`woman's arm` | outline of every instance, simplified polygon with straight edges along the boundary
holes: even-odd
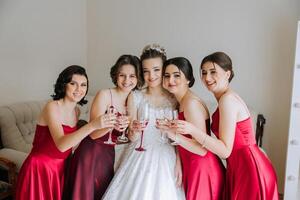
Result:
[[[62,125],[61,112],[62,112],[58,105],[55,101],[51,102],[47,103],[45,107],[42,112],[42,117],[41,115],[42,121],[43,121],[48,125],[50,132],[55,144],[60,151],[63,152],[75,146],[84,138],[88,135],[94,130],[109,126],[108,122],[103,115],[95,119],[81,128],[71,134],[64,135],[64,131]]]
[[[208,117],[205,109],[198,99],[193,98],[189,98],[182,103],[181,107],[183,108],[184,112],[185,119],[188,123],[189,122],[195,126],[195,130],[198,130],[191,136],[196,137],[193,135],[198,135],[200,131],[204,133],[206,133],[206,118]],[[202,156],[206,155],[207,152],[205,148],[202,147],[200,143],[196,140],[192,138],[193,139],[190,139],[182,135],[177,135],[176,138],[181,146],[193,153],[198,154]]]
[[[219,123],[219,139],[206,135],[206,133],[198,130],[194,127],[192,127],[188,124],[186,122],[182,121],[178,123],[178,132],[182,132],[187,129],[187,131],[191,133],[196,140],[207,149],[224,159],[226,159],[231,153],[233,145],[238,111],[238,103],[234,97],[229,94],[225,94],[219,101],[219,112],[220,116]]]
[[[109,94],[108,95],[109,91],[107,90],[102,90],[98,92],[93,100],[91,107],[90,116],[90,121],[101,115],[105,114],[106,111],[111,102],[110,102],[111,100]],[[92,139],[96,139],[101,137],[111,130],[113,128],[106,128],[98,130],[92,132],[90,135],[90,136]],[[111,117],[113,117],[112,115]]]

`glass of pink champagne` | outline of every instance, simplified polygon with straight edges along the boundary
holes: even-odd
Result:
[[[113,129],[109,131],[109,137],[107,141],[104,141],[105,144],[113,145],[116,144],[116,143],[112,141],[112,133]],[[113,107],[112,105],[108,107],[107,112],[109,114],[113,114],[117,115],[117,111],[114,107],[114,105]]]
[[[127,127],[123,132],[122,130],[122,135],[117,137],[118,142],[123,143],[125,143],[129,141],[128,136],[127,138],[125,133],[127,129]],[[127,120],[128,118],[128,114],[127,107],[124,112],[120,114],[122,115],[118,116],[119,120]]]
[[[135,148],[136,151],[146,151],[146,150],[143,146],[144,129],[147,127],[149,120],[150,111],[150,107],[148,103],[146,102],[142,104],[141,104],[138,110],[137,117],[137,118],[139,122],[139,126],[142,128],[140,140],[140,144],[139,147]]]

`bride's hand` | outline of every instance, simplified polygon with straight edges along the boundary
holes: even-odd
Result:
[[[142,132],[145,128],[146,127],[142,125],[140,121],[136,120],[133,120],[131,124],[130,128],[134,133],[138,132]]]
[[[134,120],[130,122],[128,136],[131,142],[132,141],[136,141],[138,138],[139,133],[141,133],[143,129],[140,122],[138,120]]]
[[[161,130],[161,132],[169,131],[170,127],[169,129],[168,123],[167,123],[163,121],[156,121],[156,128],[157,128]]]

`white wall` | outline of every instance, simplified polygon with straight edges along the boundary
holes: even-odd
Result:
[[[91,83],[91,95],[99,89],[111,86],[109,75],[109,68],[121,54],[127,53],[140,55],[142,47],[148,43],[157,42],[166,47],[169,57],[178,56],[185,56],[189,58],[194,66],[195,74],[198,80],[198,67],[203,57],[211,52],[219,50],[227,52],[233,59],[236,76],[233,80],[232,85],[251,107],[264,114],[267,120],[264,139],[264,147],[267,151],[277,171],[280,191],[283,192],[283,187],[291,87],[292,69],[294,57],[297,19],[300,19],[300,2],[296,0],[268,0],[240,1],[236,0],[226,1],[208,1],[154,0],[150,1],[130,0],[125,1],[77,0],[53,0],[49,1],[43,0],[0,0],[0,7],[0,105],[20,101],[48,98],[53,90],[53,85],[58,74],[62,69],[71,64],[89,65],[87,68]],[[205,99],[213,99],[198,81],[193,88],[197,93]]]
[[[146,1],[135,0],[123,1],[113,0],[109,1],[89,0],[87,4],[88,40],[88,63],[91,81],[91,92],[95,93],[98,89],[112,86],[109,76],[109,68],[121,54],[128,53],[139,55],[144,45],[153,42],[157,42],[166,47],[169,57],[178,56],[185,56],[190,59],[194,67],[196,77],[199,78],[198,69],[202,58],[215,51],[225,51],[232,57],[236,76],[233,80],[232,85],[251,107],[264,114],[267,120],[263,144],[277,171],[280,192],[283,192],[284,176],[289,114],[289,106],[291,90],[292,70],[294,57],[297,22],[300,17],[300,0],[289,0],[283,1],[279,0],[229,1],[200,1],[196,0],[184,1],[179,0],[165,1],[158,0]],[[211,99],[211,97],[198,81],[193,88],[197,93],[205,99]]]
[[[0,42],[0,90],[1,92],[0,105],[19,101],[41,99],[49,98],[53,91],[53,86],[59,73],[67,66],[73,64],[86,65],[86,2],[79,0],[64,0],[66,1],[54,0],[49,1],[43,0],[28,0],[24,1],[20,0],[0,0]]]

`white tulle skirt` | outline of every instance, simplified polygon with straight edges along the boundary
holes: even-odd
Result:
[[[175,172],[175,166],[176,156],[174,147],[168,143],[159,141],[153,143],[153,141],[149,144],[145,143],[146,151],[142,152],[136,151],[135,149],[139,144],[139,140],[128,145],[120,159],[115,175],[103,198],[105,200],[158,200],[180,200],[185,199],[183,189],[176,187]]]

